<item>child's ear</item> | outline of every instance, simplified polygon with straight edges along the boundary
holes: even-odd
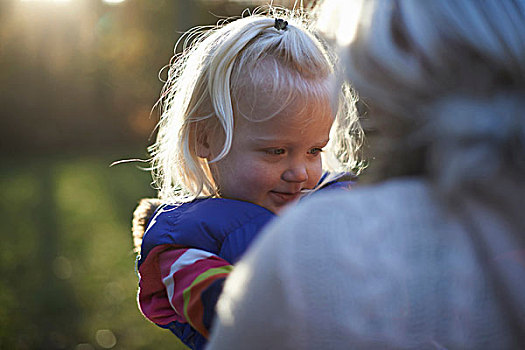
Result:
[[[198,157],[208,159],[211,155],[211,150],[209,140],[209,130],[204,123],[199,123],[195,126],[196,136],[196,153]]]

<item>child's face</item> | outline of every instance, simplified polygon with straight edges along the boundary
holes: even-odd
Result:
[[[285,109],[274,117],[264,122],[254,122],[241,117],[236,117],[232,148],[225,158],[211,165],[213,175],[222,197],[252,202],[276,213],[299,198],[301,190],[314,188],[322,174],[321,149],[326,146],[333,119],[329,102],[312,104],[307,101],[300,101]],[[222,143],[211,146],[213,155],[217,154],[222,147]],[[261,114],[264,110],[254,112]]]

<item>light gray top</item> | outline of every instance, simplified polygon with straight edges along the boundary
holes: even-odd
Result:
[[[323,193],[293,208],[270,226],[238,265],[228,280],[218,306],[218,315],[208,349],[364,349],[387,348],[440,349],[510,349],[524,346],[523,337],[517,336],[516,319],[519,323],[525,321],[525,254],[507,233],[506,223],[488,210],[465,204],[465,210],[445,210],[426,183],[416,179],[398,179],[378,185],[342,192]],[[497,263],[495,269],[487,270],[487,260]],[[494,286],[504,286],[504,292]],[[489,259],[482,258],[485,250]],[[473,232],[480,240],[473,239]]]

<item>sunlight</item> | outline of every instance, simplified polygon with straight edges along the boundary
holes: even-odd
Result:
[[[318,22],[318,27],[325,36],[336,41],[338,45],[343,47],[351,43],[354,39],[358,26],[358,21],[362,13],[364,1],[363,0],[359,1],[339,0],[340,1],[327,2],[320,12]]]
[[[31,2],[46,3],[44,2],[51,3],[64,3],[72,1],[70,0],[19,0],[22,2]],[[101,0],[105,3],[111,5],[119,4],[124,2],[126,0]]]
[[[37,2],[42,3],[46,2],[59,3],[64,3],[72,1],[70,0],[19,0],[22,2]]]

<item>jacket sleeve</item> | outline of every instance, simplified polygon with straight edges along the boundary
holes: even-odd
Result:
[[[214,254],[203,250],[172,245],[161,245],[153,249],[139,270],[141,279],[138,299],[141,311],[151,321],[160,325],[166,325],[173,321],[189,324],[207,339],[215,311],[215,307],[218,297],[221,293],[224,280],[232,270],[232,265]]]

